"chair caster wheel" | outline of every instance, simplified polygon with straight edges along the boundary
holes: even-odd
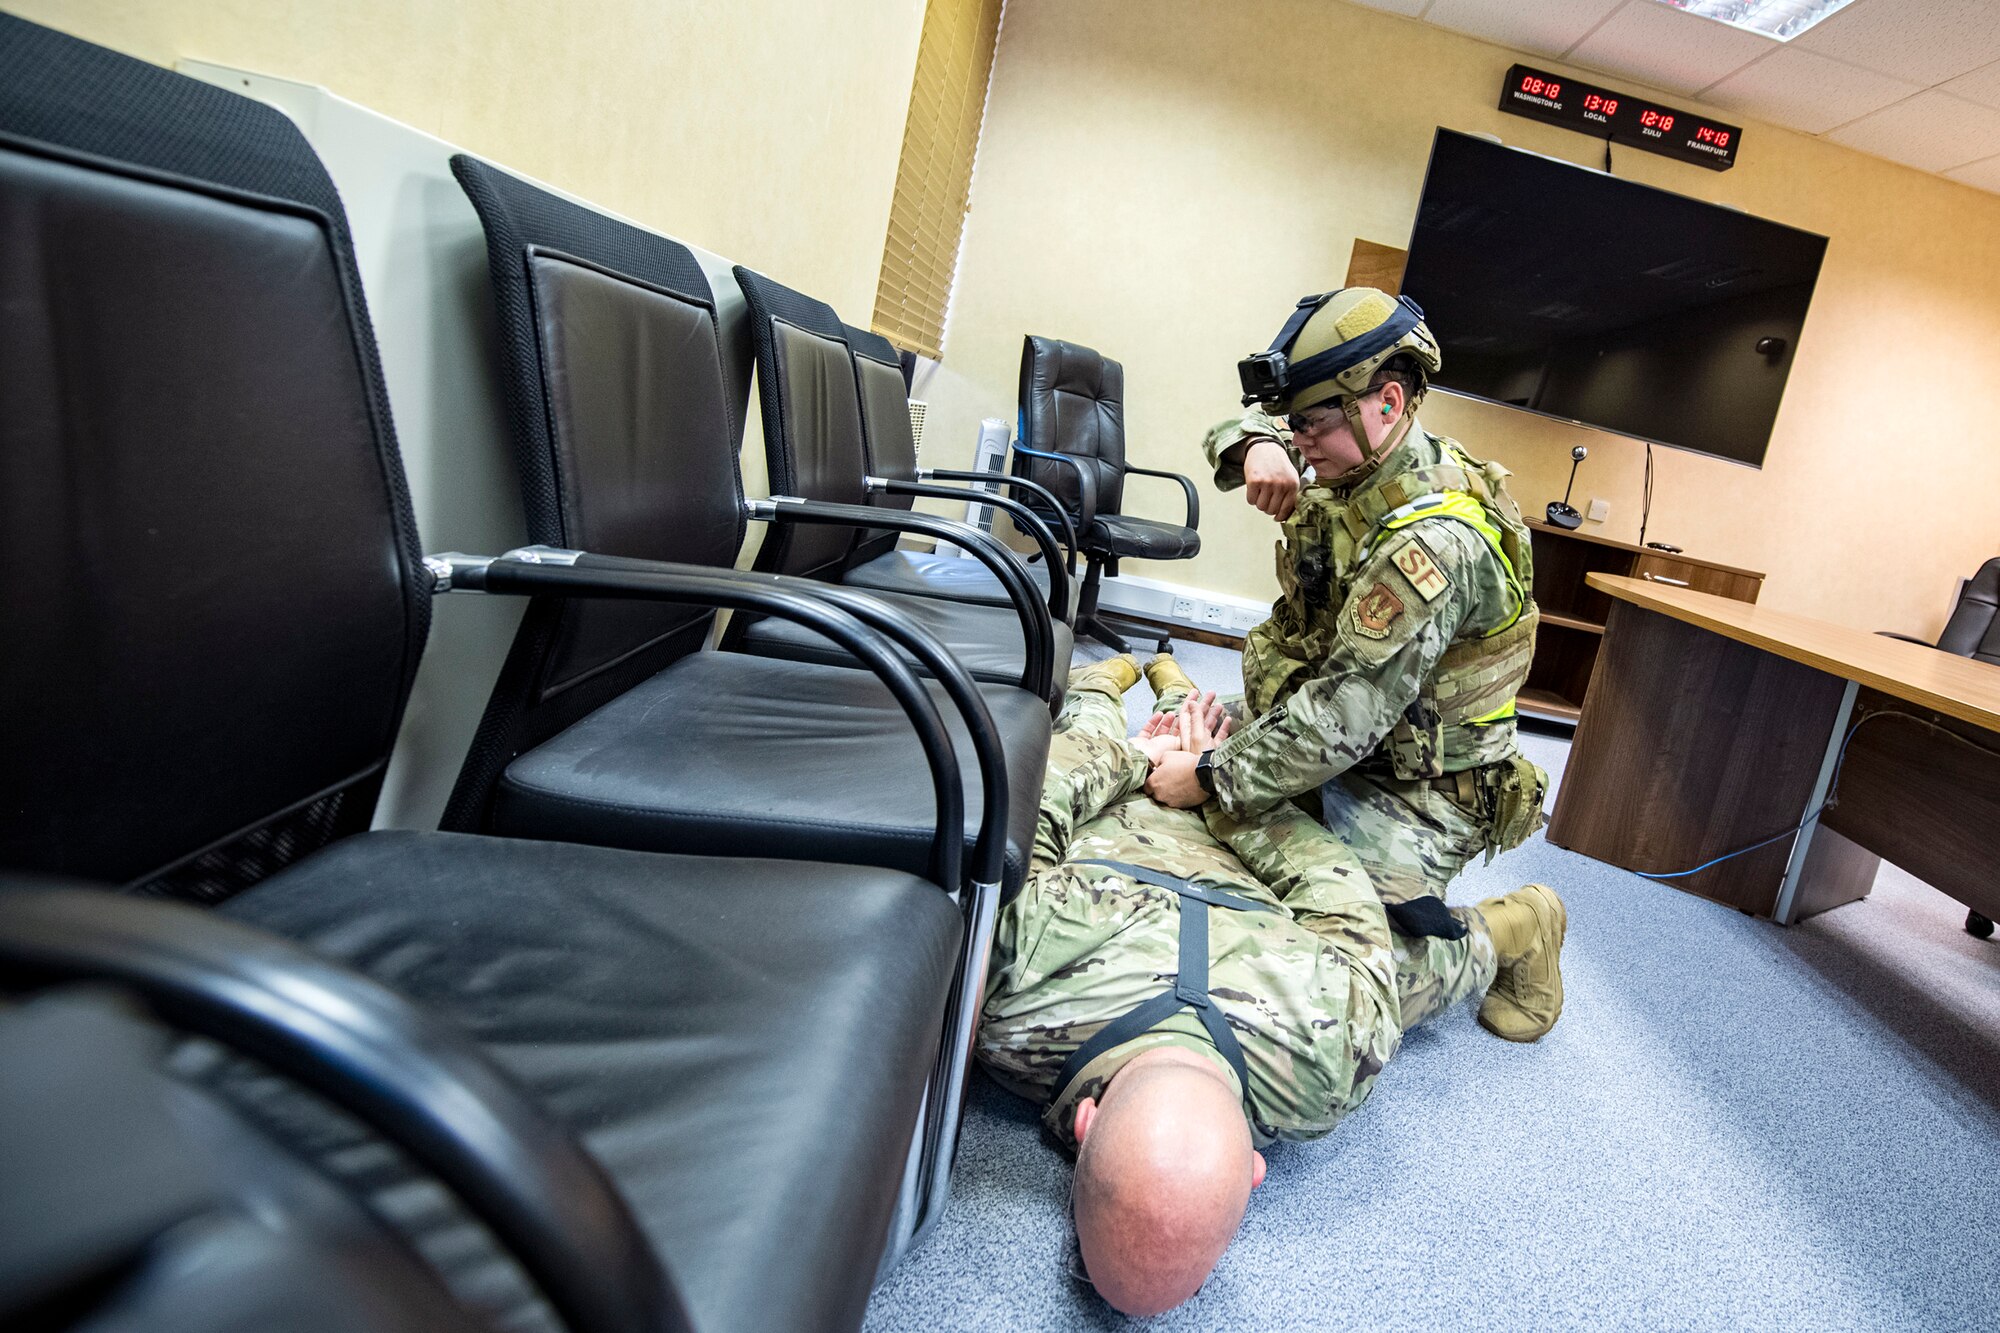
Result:
[[[1994,935],[1995,925],[1993,920],[1976,911],[1969,911],[1964,926],[1966,932],[1980,939],[1989,939]]]

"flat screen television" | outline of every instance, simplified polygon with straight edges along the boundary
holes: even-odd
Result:
[[[1748,214],[1441,128],[1435,138],[1401,289],[1421,306],[1441,344],[1443,369],[1433,380],[1438,389],[1748,465],[1761,466],[1825,250],[1826,238]]]

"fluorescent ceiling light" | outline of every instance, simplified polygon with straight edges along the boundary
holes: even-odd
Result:
[[[1845,7],[1852,0],[1656,0],[1679,10],[1784,41],[1794,38]]]

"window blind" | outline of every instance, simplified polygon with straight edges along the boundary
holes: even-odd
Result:
[[[929,0],[926,8],[873,317],[873,328],[903,349],[940,360],[950,296],[1000,20],[1002,0]]]

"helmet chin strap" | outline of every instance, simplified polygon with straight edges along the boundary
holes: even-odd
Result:
[[[1408,403],[1401,418],[1384,438],[1379,448],[1371,445],[1366,432],[1358,397],[1342,395],[1340,403],[1350,431],[1362,455],[1361,460],[1353,467],[1335,477],[1324,479],[1330,484],[1338,484],[1357,479],[1372,470],[1401,443],[1414,423],[1415,402]]]

